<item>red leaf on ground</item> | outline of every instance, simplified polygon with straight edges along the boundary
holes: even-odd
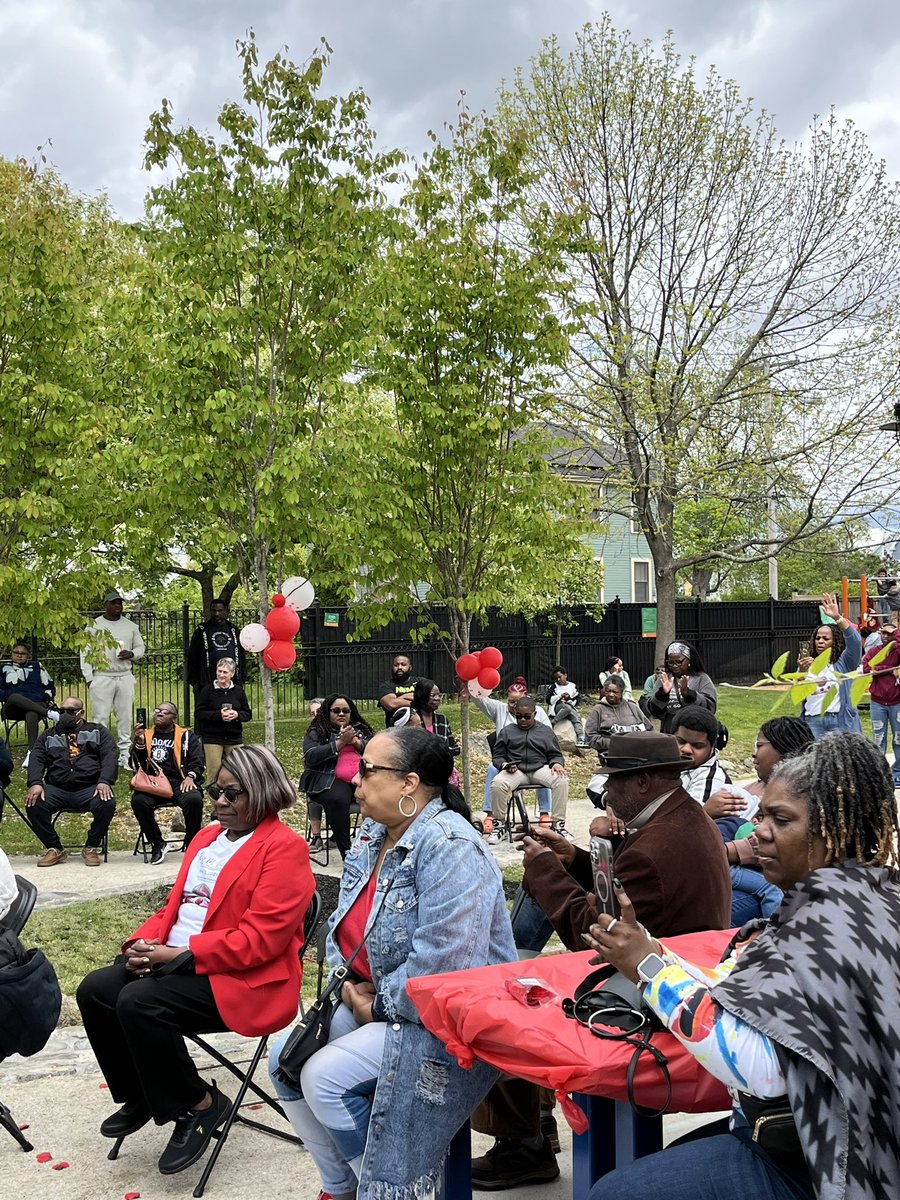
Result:
[[[21,1123],[18,1127],[20,1131],[26,1130],[30,1127],[28,1123]]]
[[[104,1089],[108,1090],[108,1084],[104,1082],[103,1082],[98,1085],[100,1090],[104,1090]]]
[[[64,1169],[69,1167],[69,1163],[65,1161],[61,1161],[52,1165],[52,1169],[56,1171]]]
[[[45,1163],[51,1161],[53,1157],[52,1153],[46,1152],[42,1152],[36,1155],[36,1161],[41,1163]]]
[[[124,1200],[140,1200],[141,1192],[130,1192],[124,1194]]]

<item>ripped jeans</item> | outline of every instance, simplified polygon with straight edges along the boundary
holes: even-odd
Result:
[[[896,787],[900,778],[900,705],[885,706],[870,700],[870,711],[872,731],[872,740],[887,757],[888,728],[890,729],[893,754],[894,758],[893,769],[894,782]]]
[[[359,1025],[348,1007],[341,1002],[334,1014],[328,1044],[312,1056],[302,1068],[299,1089],[277,1079],[274,1074],[288,1032],[279,1038],[269,1055],[269,1070],[278,1099],[283,1105],[292,1126],[310,1153],[319,1171],[324,1192],[335,1195],[355,1191],[367,1138],[372,1102],[382,1062],[387,1023],[377,1021]]]

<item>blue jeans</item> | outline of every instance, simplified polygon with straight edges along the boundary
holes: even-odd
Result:
[[[768,883],[761,871],[733,864],[730,869],[732,885],[732,898],[731,921],[733,926],[739,927],[751,919],[762,917],[767,919],[780,903],[784,893],[776,885]]]
[[[487,768],[483,806],[483,812],[492,813],[492,804],[490,790],[491,783],[498,773],[498,769],[490,762]],[[549,788],[539,788],[536,793],[540,813],[551,813],[551,794]]]
[[[838,730],[838,713],[827,713],[823,715],[808,715],[804,714],[803,718],[810,729],[816,741],[820,740],[826,733],[834,732]]]
[[[870,711],[872,730],[872,741],[878,746],[882,753],[887,754],[887,741],[888,727],[890,727],[892,748],[894,757],[893,774],[895,785],[900,781],[900,705],[883,706],[870,699]]]
[[[795,1179],[779,1171],[766,1153],[753,1148],[747,1130],[702,1138],[666,1149],[609,1173],[596,1182],[589,1195],[589,1200],[815,1200],[809,1179]]]
[[[554,932],[553,927],[536,901],[519,886],[511,910],[511,917],[514,941],[517,949],[540,953]]]

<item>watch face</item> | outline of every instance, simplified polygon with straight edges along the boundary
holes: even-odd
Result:
[[[652,981],[658,973],[664,969],[667,965],[664,959],[655,953],[651,953],[645,957],[637,967],[637,971],[641,980],[648,983]]]

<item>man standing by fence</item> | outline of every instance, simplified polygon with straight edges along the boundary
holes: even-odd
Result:
[[[108,728],[110,713],[115,712],[120,766],[129,767],[135,684],[132,664],[145,654],[145,643],[137,625],[122,616],[123,601],[118,592],[111,592],[104,598],[104,614],[97,617],[88,630],[89,645],[81,655],[81,670],[90,691],[91,715],[94,722]]]
[[[245,653],[240,643],[238,629],[229,621],[227,604],[221,598],[211,601],[208,620],[199,625],[192,635],[187,658],[187,680],[195,691],[195,698],[203,687],[216,681],[216,664],[223,658],[231,659],[236,665],[234,681],[239,684],[246,683],[246,670]]]

